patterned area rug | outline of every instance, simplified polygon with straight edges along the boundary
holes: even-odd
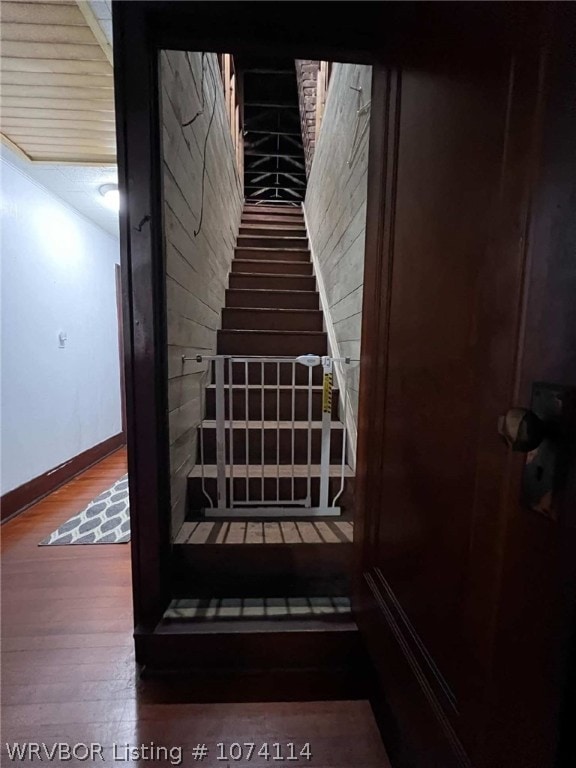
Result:
[[[128,475],[121,478],[110,488],[102,493],[95,499],[81,512],[75,515],[42,541],[39,545],[94,544],[111,544],[128,542],[130,538]]]

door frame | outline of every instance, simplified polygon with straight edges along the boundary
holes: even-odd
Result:
[[[128,463],[130,482],[134,616],[136,636],[153,632],[170,600],[170,485],[167,412],[166,298],[164,287],[163,210],[160,150],[160,112],[157,56],[160,50],[205,50],[217,53],[257,53],[378,65],[382,41],[376,33],[386,24],[382,4],[366,4],[363,16],[351,15],[347,2],[333,7],[329,24],[322,3],[307,4],[307,24],[304,29],[292,11],[262,11],[263,5],[227,3],[134,2],[113,2],[115,72],[119,189],[124,202],[120,214],[121,263],[122,267]],[[372,221],[367,221],[372,263],[376,271],[381,260],[380,234],[377,208],[372,206]],[[410,14],[396,12],[399,21],[388,42],[391,50]],[[377,147],[383,140],[383,132],[376,126],[370,140]],[[346,46],[340,42],[340,29],[347,28]],[[373,176],[372,186],[379,185],[380,172]],[[194,35],[187,30],[208,30]],[[377,335],[371,334],[372,345],[377,342]]]

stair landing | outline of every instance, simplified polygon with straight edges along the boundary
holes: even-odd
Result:
[[[234,622],[234,631],[240,633],[285,631],[290,632],[300,631],[303,627],[309,631],[339,631],[356,628],[352,616],[349,597],[337,596],[311,596],[285,597],[277,597],[182,599],[172,600],[164,614],[163,621],[165,627],[177,625],[180,621],[193,622],[195,631],[201,633],[217,633],[227,630]]]
[[[302,521],[263,522],[257,521],[184,522],[175,540],[175,545],[198,545],[209,544],[232,545],[283,545],[306,544],[351,544],[353,540],[353,522],[331,520],[310,522]]]

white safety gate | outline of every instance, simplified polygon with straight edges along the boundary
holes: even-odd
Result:
[[[216,432],[216,499],[210,493],[206,479],[214,473],[213,462],[205,463],[204,420],[200,424],[199,453],[203,493],[208,504],[204,511],[207,517],[241,516],[245,517],[336,516],[341,513],[337,503],[344,489],[346,470],[347,433],[345,412],[347,407],[346,374],[342,378],[345,387],[340,393],[343,415],[341,421],[334,421],[332,415],[334,364],[338,362],[343,372],[347,371],[351,359],[307,354],[296,357],[268,357],[216,355],[195,357],[196,362],[210,361],[200,385],[201,412],[205,415],[206,385],[213,371]],[[313,448],[313,430],[318,428],[318,418],[314,416],[314,392],[321,396],[320,471],[313,474],[313,454],[317,454],[317,448]],[[342,432],[342,449],[337,464],[331,464],[332,431],[336,427]],[[243,456],[236,466],[234,454],[242,430]],[[313,369],[322,366],[322,387],[315,386]],[[303,442],[305,446],[305,463],[301,462]],[[319,481],[319,491],[312,486]],[[272,432],[273,440],[265,439]],[[318,505],[311,505],[315,496]]]

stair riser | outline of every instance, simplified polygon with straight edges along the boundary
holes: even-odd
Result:
[[[275,429],[264,429],[264,449],[262,453],[262,430],[249,428],[248,433],[248,462],[246,455],[246,431],[239,429],[233,429],[233,461],[238,464],[268,465],[314,464],[320,464],[321,456],[321,429],[313,429],[311,443],[311,459],[308,463],[308,439],[307,430],[300,429],[294,430],[294,456],[293,454],[291,430],[283,428],[277,433]],[[204,464],[216,464],[216,428],[203,428]],[[343,429],[332,429],[331,434],[331,448],[330,455],[331,463],[341,465]],[[226,429],[226,462],[230,462],[230,432]]]
[[[283,274],[312,276],[312,265],[310,262],[272,261],[268,262],[263,260],[246,260],[234,259],[232,262],[232,273],[257,274]]]
[[[239,232],[240,235],[253,236],[280,237],[286,236],[297,237],[306,237],[306,230],[303,226],[297,225],[286,225],[279,223],[259,226],[256,222],[253,224],[241,224]]]
[[[299,626],[296,631],[288,631],[280,624],[276,631],[253,635],[249,633],[241,643],[236,632],[200,633],[193,627],[188,631],[144,633],[140,631],[135,636],[136,659],[149,676],[157,674],[168,677],[173,700],[209,704],[227,702],[277,702],[280,690],[284,701],[300,702],[303,698],[312,702],[330,700],[343,701],[367,699],[371,692],[369,668],[359,631],[310,631]],[[211,596],[210,585],[215,579],[209,573],[202,582],[207,586],[205,596]],[[300,594],[322,594],[309,592],[304,584]],[[343,588],[341,594],[349,594],[349,588]],[[235,594],[242,596],[237,583]],[[218,592],[219,596],[226,597],[226,593]],[[191,592],[184,592],[181,596],[186,597]],[[173,594],[179,594],[175,585]]]
[[[282,250],[250,248],[235,248],[235,258],[239,259],[260,260],[264,262],[275,261],[294,261],[310,263],[310,251],[302,249]]]
[[[248,390],[248,420],[276,420],[279,408],[279,420],[292,420],[292,392],[290,388],[280,390],[255,388]],[[308,389],[301,389],[294,392],[295,411],[294,416],[295,420],[308,420]],[[246,420],[245,388],[233,389],[233,419]],[[312,420],[322,420],[322,390],[316,389],[311,391],[312,409]],[[212,420],[216,418],[215,395],[216,389],[209,386],[206,390],[206,418]],[[332,414],[334,419],[338,418],[338,407],[339,391],[334,389],[332,399]],[[229,419],[229,389],[225,389],[224,395],[225,401],[225,418]],[[264,412],[262,415],[262,392],[264,401]]]
[[[319,310],[319,297],[317,293],[313,291],[309,292],[256,291],[244,290],[234,290],[228,289],[226,292],[226,306],[233,308],[243,307],[246,308],[266,308],[270,307],[292,309],[302,309]]]
[[[248,225],[252,224],[264,226],[268,226],[278,224],[284,226],[294,226],[305,227],[304,217],[302,214],[286,215],[263,214],[249,213],[243,213],[241,220],[241,225]]]
[[[262,494],[262,480],[258,478],[249,478],[248,483],[248,497],[246,493],[246,477],[234,477],[234,499],[243,500],[247,498],[256,505],[262,498],[265,502],[276,499],[287,500],[292,499],[292,482],[290,478],[264,478],[264,490]],[[190,478],[188,487],[189,511],[194,512],[209,507],[208,501],[202,490],[202,478]],[[294,498],[299,500],[307,497],[307,478],[294,478]],[[320,477],[312,477],[311,482],[311,506],[319,506]],[[206,491],[215,503],[217,496],[217,478],[205,478],[204,485]],[[339,477],[331,477],[329,481],[329,497],[330,503],[339,490],[341,482]],[[346,478],[344,492],[349,499],[352,494],[351,478]],[[340,547],[346,545],[338,544],[328,546]],[[225,503],[230,504],[229,497]]]
[[[323,544],[291,547],[268,545],[259,547],[257,554],[252,546],[231,544],[224,546],[207,544],[199,546],[185,544],[175,546],[173,551],[174,569],[174,596],[243,597],[265,597],[310,595],[337,596],[349,594],[352,568],[353,544]],[[290,654],[279,661],[282,666],[290,666],[294,652],[293,646]],[[214,563],[221,562],[224,554],[226,558],[226,568],[215,568]],[[326,659],[321,653],[311,663],[316,666]],[[230,666],[230,655],[227,661],[223,660],[221,666]],[[238,652],[237,648],[231,655],[235,658]]]
[[[299,332],[278,334],[274,332],[262,331],[258,332],[244,331],[220,330],[217,335],[217,354],[244,356],[297,356],[305,354],[327,355],[327,338],[325,333],[316,333],[303,336]]]
[[[243,209],[243,216],[249,215],[291,217],[302,217],[303,214],[301,206],[248,206]]]
[[[279,290],[316,291],[316,282],[314,277],[300,276],[260,275],[246,275],[234,273],[230,273],[229,278],[229,288],[250,289]]]
[[[278,383],[278,367],[276,363],[255,363],[247,363],[248,384],[261,385],[263,376],[264,384],[273,385],[279,384],[292,386],[292,365],[280,364],[279,376],[280,380]],[[312,385],[317,386],[321,385],[323,379],[321,365],[310,369],[300,364],[296,364],[294,368],[295,385],[308,385],[309,379],[309,371],[312,370]],[[245,372],[246,368],[244,363],[235,363],[233,367],[233,384],[245,384]],[[228,363],[225,368],[225,383],[229,382]],[[211,383],[215,383],[214,373],[212,373]]]
[[[222,329],[249,329],[305,331],[322,331],[323,323],[323,317],[321,311],[290,311],[260,310],[225,308],[222,312]]]
[[[259,237],[248,235],[239,235],[237,239],[237,248],[248,247],[273,248],[289,248],[302,249],[306,250],[308,247],[308,242],[306,238],[298,238],[289,236],[275,237],[273,236]]]

